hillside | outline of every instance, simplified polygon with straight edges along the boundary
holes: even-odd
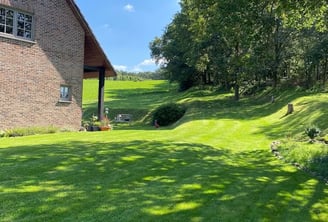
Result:
[[[177,92],[177,85],[162,81],[108,81],[106,92],[106,107],[110,108],[110,118],[114,119],[118,113],[131,113],[134,117],[133,125],[118,125],[116,129],[144,129],[152,128],[152,113],[155,108],[163,104],[174,102],[183,104],[188,108],[184,117],[172,126],[164,129],[178,132],[179,138],[184,138],[188,141],[201,139],[208,144],[217,143],[218,139],[214,134],[226,139],[219,143],[236,143],[237,147],[247,142],[246,150],[258,143],[262,145],[256,149],[267,149],[273,141],[279,141],[280,151],[285,157],[287,162],[300,164],[309,171],[313,170],[321,178],[327,181],[328,175],[327,147],[321,143],[315,145],[307,143],[308,138],[305,134],[305,129],[311,127],[318,127],[321,131],[320,135],[323,139],[328,132],[327,126],[328,116],[324,114],[328,107],[327,99],[328,95],[324,93],[307,92],[303,90],[285,89],[267,90],[258,95],[245,97],[238,102],[233,99],[233,94],[219,92],[213,89],[200,89],[194,88],[182,93]],[[87,101],[94,101],[90,90],[97,87],[97,80],[87,80],[86,85],[85,97]],[[95,104],[85,102],[86,116],[94,111]],[[293,104],[294,110],[293,114],[287,115],[287,104]],[[273,95],[275,102],[271,101]],[[294,147],[294,151],[289,148]]]
[[[328,188],[321,178],[299,169],[291,164],[289,159],[280,160],[270,152],[271,141],[281,141],[280,149],[296,147],[303,155],[293,153],[287,155],[302,159],[304,155],[311,165],[325,170],[327,146],[322,144],[310,144],[304,133],[304,128],[309,124],[316,124],[325,134],[327,119],[325,114],[327,97],[326,93],[314,94],[292,90],[280,92],[276,91],[264,92],[258,96],[243,98],[239,102],[233,101],[233,95],[206,89],[200,90],[194,89],[181,93],[176,92],[176,85],[171,85],[164,81],[151,81],[133,82],[107,81],[106,86],[106,105],[110,108],[110,118],[119,112],[132,113],[136,120],[131,124],[114,124],[114,130],[106,132],[78,132],[0,139],[0,155],[2,160],[0,164],[0,193],[1,221],[164,221],[318,221],[328,221]],[[187,111],[183,118],[172,126],[155,129],[150,123],[152,110],[166,102],[184,103],[187,107]],[[85,115],[94,111],[97,81],[86,79],[84,87],[85,92],[84,101]],[[285,116],[288,103],[294,103],[294,114]],[[272,93],[275,97],[275,103],[270,103]],[[321,152],[317,163],[318,150]],[[310,155],[314,149],[316,155]]]
[[[107,90],[107,103],[112,109],[113,116],[122,111],[132,113],[137,117],[134,125],[130,126],[130,129],[138,128],[147,129],[151,128],[149,118],[153,109],[164,103],[175,102],[184,104],[188,107],[185,115],[179,122],[168,128],[164,128],[167,139],[174,141],[199,143],[228,150],[244,157],[245,153],[252,159],[259,158],[259,164],[264,153],[266,158],[271,142],[276,141],[280,142],[279,150],[284,160],[279,160],[281,164],[286,163],[292,165],[296,163],[298,168],[302,168],[311,176],[327,182],[328,174],[328,152],[327,145],[317,144],[308,144],[308,138],[304,132],[307,127],[316,126],[320,128],[322,137],[328,133],[327,125],[328,117],[325,113],[328,107],[327,101],[328,97],[327,93],[315,93],[292,89],[273,90],[265,92],[259,95],[242,98],[239,102],[234,101],[232,93],[221,93],[214,90],[206,90],[192,89],[183,93],[177,93],[177,86],[162,81],[128,82],[109,82]],[[286,116],[288,103],[293,103],[294,112]],[[270,102],[273,95],[275,99],[274,103]],[[118,131],[122,126],[117,126]]]
[[[207,120],[214,119],[257,120],[262,120],[270,125],[267,129],[263,129],[263,133],[275,140],[291,133],[296,134],[304,131],[304,127],[313,123],[325,131],[327,127],[328,117],[324,113],[328,106],[327,102],[328,94],[324,93],[312,93],[303,91],[287,90],[280,92],[277,90],[263,93],[260,95],[243,98],[237,102],[233,100],[233,95],[228,93],[221,93],[214,90],[202,90],[194,89],[181,93],[177,92],[177,86],[161,80],[153,81],[107,81],[105,93],[106,91],[105,107],[109,107],[111,111],[109,116],[113,117],[117,114],[123,112],[131,113],[135,115],[136,124],[147,126],[147,122],[143,122],[146,116],[154,109],[164,103],[174,102],[186,104],[188,108],[188,112],[184,118],[179,124],[200,119]],[[83,102],[86,116],[96,112],[97,88],[98,80],[85,80]],[[285,116],[288,103],[293,103],[295,111],[292,115]],[[275,102],[271,104],[271,98],[272,94],[275,98]]]

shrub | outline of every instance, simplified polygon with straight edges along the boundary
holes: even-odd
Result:
[[[0,133],[0,137],[13,137],[26,136],[38,134],[42,134],[55,133],[59,131],[59,129],[53,126],[48,126],[50,127],[34,127],[20,128],[16,128],[3,131]]]
[[[327,145],[322,143],[314,143],[310,145],[309,143],[297,142],[293,140],[282,140],[278,148],[279,151],[286,161],[290,163],[298,163],[302,167],[317,175],[328,179],[328,152]]]
[[[5,131],[0,130],[0,138],[3,137],[5,137],[6,133]]]
[[[181,81],[179,84],[179,91],[181,92],[185,91],[189,89],[194,85],[193,81],[188,79],[188,80]]]
[[[311,127],[306,128],[305,132],[308,137],[312,140],[320,134],[320,130],[319,128],[315,126],[311,126]]]
[[[153,121],[154,123],[156,119],[157,121],[157,123],[161,126],[167,126],[174,123],[180,119],[184,114],[186,110],[184,106],[174,103],[170,103],[161,106],[156,109],[153,116]]]

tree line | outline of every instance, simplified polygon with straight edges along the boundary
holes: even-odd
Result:
[[[287,80],[291,83],[310,87],[316,84],[325,85],[327,80],[328,60],[328,33],[327,29],[328,13],[327,0],[301,0],[297,1],[289,0],[180,0],[181,11],[176,14],[170,24],[166,27],[162,36],[155,38],[150,44],[151,56],[162,66],[163,72],[169,80],[179,82],[181,91],[192,86],[210,84],[220,86],[227,89],[234,89],[236,99],[239,99],[241,88],[248,87],[258,87],[269,82],[274,88],[283,80]]]
[[[116,71],[117,75],[118,76],[112,77],[111,78],[112,80],[129,81],[134,81],[153,80],[161,80],[165,79],[165,76],[162,69],[159,69],[154,71],[138,72],[130,72],[118,70]]]

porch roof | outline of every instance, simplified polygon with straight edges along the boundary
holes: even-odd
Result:
[[[98,68],[103,67],[105,70],[105,77],[112,77],[117,75],[112,65],[107,57],[104,52],[96,38],[88,24],[77,5],[75,4],[74,0],[66,0],[71,9],[83,28],[85,32],[84,58],[84,65],[90,67],[94,67]],[[96,78],[99,76],[99,72],[85,69],[84,74],[84,78]]]

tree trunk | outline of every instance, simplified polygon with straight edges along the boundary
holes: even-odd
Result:
[[[207,83],[206,72],[202,72],[201,76],[202,76],[201,80],[202,78],[202,85],[206,85]]]
[[[275,54],[273,67],[272,74],[273,84],[273,88],[277,88],[276,87],[278,83],[278,71],[280,63],[281,57],[280,59],[281,49],[281,40],[279,35],[280,33],[280,20],[276,18],[276,24],[274,36],[274,52]]]
[[[239,95],[239,85],[236,83],[234,86],[234,97],[236,101],[238,101],[240,96]]]
[[[272,87],[275,88],[277,87],[278,81],[278,74],[277,69],[275,66],[274,69],[272,73],[272,81],[273,79]]]
[[[236,44],[235,49],[235,56],[237,59],[237,63],[236,72],[234,78],[235,78],[234,91],[234,96],[236,101],[240,100],[239,99],[239,87],[240,87],[238,83],[238,77],[241,69],[240,64],[240,45],[239,40]]]
[[[325,60],[323,74],[323,85],[325,88],[327,77],[327,73],[328,69],[327,71],[328,65],[328,59],[326,56]]]
[[[287,107],[287,111],[286,115],[292,114],[294,110],[293,104],[289,103]]]

